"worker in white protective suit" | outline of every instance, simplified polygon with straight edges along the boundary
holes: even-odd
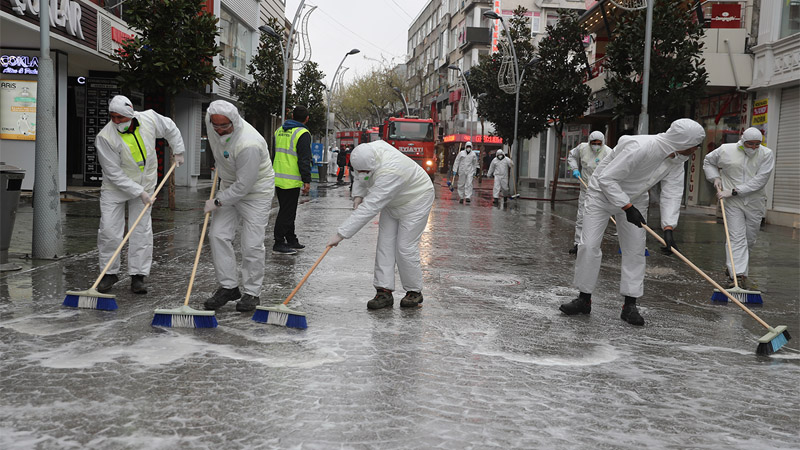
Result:
[[[585,203],[584,222],[576,260],[573,284],[579,291],[578,298],[559,307],[566,315],[589,314],[591,310],[591,296],[597,283],[602,260],[601,241],[610,216],[616,216],[622,257],[620,279],[620,292],[625,298],[620,318],[632,325],[644,326],[644,321],[636,306],[636,299],[642,296],[645,267],[645,225],[649,199],[648,190],[659,182],[661,187],[660,207],[663,236],[666,246],[661,249],[669,255],[676,246],[672,230],[677,226],[684,186],[684,164],[706,137],[701,125],[691,119],[677,119],[666,132],[653,135],[623,136],[611,154],[601,161],[590,180]]]
[[[338,167],[337,164],[338,150],[335,146],[331,146],[328,151],[328,175],[332,176],[336,176]]]
[[[177,165],[184,164],[184,144],[179,130],[172,120],[151,110],[135,112],[130,100],[126,96],[117,95],[112,98],[108,105],[110,120],[96,136],[95,143],[103,175],[101,188],[100,205],[101,216],[98,232],[98,247],[100,267],[105,267],[121,243],[125,232],[125,208],[128,208],[128,226],[131,227],[144,208],[155,201],[153,195],[158,179],[158,158],[156,152],[156,139],[163,138],[168,141]],[[148,207],[140,222],[130,235],[128,246],[128,272],[131,277],[131,290],[137,294],[148,293],[144,278],[149,275],[152,263],[153,237],[150,211]],[[116,257],[96,288],[100,292],[108,292],[119,279],[120,260]]]
[[[458,175],[457,190],[459,197],[459,203],[470,202],[473,191],[473,182],[478,164],[477,152],[473,152],[472,148],[472,144],[469,140],[465,145],[465,149],[460,151],[455,160],[453,166],[453,176]]]
[[[586,187],[584,183],[588,184],[595,169],[602,159],[613,151],[606,145],[603,133],[599,131],[592,131],[589,135],[588,142],[579,144],[569,152],[568,161],[573,177],[584,181],[580,185],[580,191],[578,201],[578,206],[574,239],[574,247],[568,252],[571,254],[577,254],[578,245],[582,229],[583,219],[584,205],[586,194]]]
[[[707,179],[712,182],[717,191],[717,197],[724,200],[724,204],[737,280],[740,287],[745,289],[756,288],[752,283],[748,283],[749,265],[749,251],[756,242],[761,221],[766,211],[766,196],[765,187],[774,169],[775,159],[772,150],[762,145],[762,134],[756,127],[746,129],[737,143],[724,144],[704,157],[703,168]],[[726,259],[729,287],[734,287],[730,256],[726,245]]]
[[[375,297],[367,302],[368,309],[379,309],[393,306],[394,300],[392,294],[395,288],[395,265],[398,271],[403,288],[406,292],[400,303],[400,307],[414,307],[422,304],[422,274],[420,262],[419,243],[435,198],[432,181],[423,168],[385,141],[380,140],[358,145],[351,154],[351,164],[356,173],[356,179],[352,190],[354,212],[338,229],[337,234],[329,241],[328,246],[336,246],[344,239],[354,235],[377,214],[380,213],[378,238],[374,269],[373,285],[377,290]]]
[[[513,162],[510,158],[506,157],[504,152],[501,150],[496,150],[495,157],[490,164],[487,174],[488,177],[494,177],[493,194],[493,205],[498,205],[500,197],[508,198],[509,190],[509,175],[510,171],[513,167]]]
[[[220,181],[220,187],[215,198],[205,201],[204,213],[212,212],[212,220],[209,232],[209,238],[216,275],[219,286],[215,293],[203,304],[206,310],[217,310],[230,301],[240,299],[235,306],[238,312],[251,312],[259,305],[265,268],[265,230],[268,222],[275,185],[275,177],[266,141],[253,127],[241,118],[236,107],[227,101],[217,100],[209,105],[205,119],[209,142]],[[240,291],[236,257],[233,246],[233,241],[240,223],[242,289]]]

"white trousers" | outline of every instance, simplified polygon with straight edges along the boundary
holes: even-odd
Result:
[[[499,176],[495,175],[494,179],[493,190],[493,198],[497,199],[501,197],[507,196],[509,192],[509,181],[507,176]]]
[[[573,285],[581,292],[591,294],[596,286],[602,261],[601,242],[610,217],[616,216],[619,243],[622,253],[620,280],[620,294],[638,298],[643,295],[643,283],[646,263],[645,256],[646,232],[627,221],[625,212],[618,207],[608,203],[601,194],[588,193],[584,206],[583,226],[575,266]],[[648,196],[643,196],[632,204],[647,218]]]
[[[263,198],[252,200],[241,200],[232,205],[223,205],[212,213],[212,220],[209,232],[209,239],[217,280],[220,285],[228,290],[239,286],[236,257],[233,246],[233,241],[238,227],[241,222],[240,242],[242,262],[241,266],[242,280],[242,293],[258,297],[261,293],[265,267],[265,230],[269,220],[272,198],[272,194],[264,194]]]
[[[736,273],[738,275],[748,276],[749,272],[749,251],[756,242],[758,233],[760,229],[760,224],[764,214],[761,209],[755,210],[746,207],[735,202],[730,202],[726,200],[724,203],[727,222]],[[734,274],[730,261],[730,255],[726,242],[725,246],[726,260],[726,265],[730,274]]]
[[[127,204],[128,214],[128,230],[145,207],[139,196],[128,200],[121,198],[123,194],[115,191],[101,191],[100,206],[101,215],[97,242],[99,254],[99,263],[102,270],[121,243],[125,233],[125,209]],[[151,220],[151,208],[147,208],[147,211],[131,235],[128,242],[128,261],[127,266],[129,275],[149,275],[152,262],[153,242],[153,236]],[[108,269],[107,274],[118,274],[120,267],[120,259],[118,255]]]
[[[472,195],[473,191],[474,170],[469,172],[459,172],[458,175],[457,188],[458,194],[461,199],[470,199]]]
[[[576,219],[576,223],[574,241],[575,245],[579,245],[582,231],[583,223],[584,209],[584,205],[586,194],[586,189],[582,187],[580,190],[578,201],[578,207]]]
[[[421,292],[423,284],[420,258],[419,245],[423,231],[425,230],[435,195],[430,191],[414,201],[400,208],[386,208],[380,213],[378,238],[374,269],[373,287],[395,291],[395,265],[397,268],[404,291]]]

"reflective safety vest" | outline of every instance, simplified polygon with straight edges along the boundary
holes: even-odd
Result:
[[[305,133],[309,133],[308,129],[304,127],[297,127],[286,130],[281,126],[275,131],[275,159],[273,163],[273,168],[275,172],[275,186],[282,189],[288,189],[299,188],[303,186],[298,163],[297,148],[297,143],[300,137]]]
[[[144,146],[144,141],[139,132],[139,127],[136,127],[134,133],[119,133],[122,139],[130,149],[133,160],[135,161],[139,168],[140,172],[143,172],[146,164],[146,149]]]

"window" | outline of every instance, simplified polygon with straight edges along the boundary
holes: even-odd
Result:
[[[780,39],[800,32],[800,0],[784,0],[781,13],[781,18]]]
[[[220,44],[222,48],[220,55],[220,61],[223,66],[243,75],[247,75],[247,69],[246,67],[251,50],[251,31],[241,22],[223,7],[220,16]]]
[[[433,124],[431,123],[409,122],[395,121],[390,123],[389,130],[389,139],[408,140],[429,141],[433,141]]]
[[[541,22],[541,13],[539,12],[533,12],[533,15],[531,19],[531,30],[533,35],[534,35],[540,32]]]
[[[558,21],[558,14],[555,12],[548,12],[546,15],[546,26],[556,26],[556,25]]]

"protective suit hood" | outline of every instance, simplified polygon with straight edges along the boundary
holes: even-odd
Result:
[[[605,143],[604,135],[602,132],[598,131],[594,131],[589,134],[589,142],[596,140],[600,140],[602,145],[606,144]]]
[[[369,143],[364,143],[355,147],[350,156],[350,162],[354,170],[359,171],[368,171],[372,172],[378,167],[378,161],[377,152],[373,146]]]
[[[744,143],[748,141],[757,141],[761,142],[763,138],[761,131],[754,127],[750,127],[744,131],[738,143],[738,147],[743,150],[748,157],[752,157],[753,155],[757,153],[760,147],[755,149],[744,146]]]
[[[677,151],[683,151],[701,144],[705,138],[705,132],[702,126],[694,120],[684,118],[674,121],[666,132],[656,135],[657,142],[664,144],[659,147],[668,155]]]
[[[472,148],[472,143],[471,141],[467,141],[465,145],[465,149],[468,148]]]
[[[239,138],[243,131],[243,120],[239,114],[238,109],[232,104],[223,100],[215,100],[208,107],[205,119],[207,131],[207,137],[211,146],[215,148],[224,148],[226,144]],[[213,127],[210,120],[210,116],[215,114],[227,117],[231,122],[233,126],[233,132],[226,135],[220,135]]]
[[[121,95],[115,95],[110,101],[108,106],[109,112],[114,112],[121,115],[126,117],[131,118],[135,117],[135,112],[132,106],[132,102],[126,97]]]
[[[506,154],[502,151],[504,150],[497,150],[496,152],[496,156],[502,155]]]

